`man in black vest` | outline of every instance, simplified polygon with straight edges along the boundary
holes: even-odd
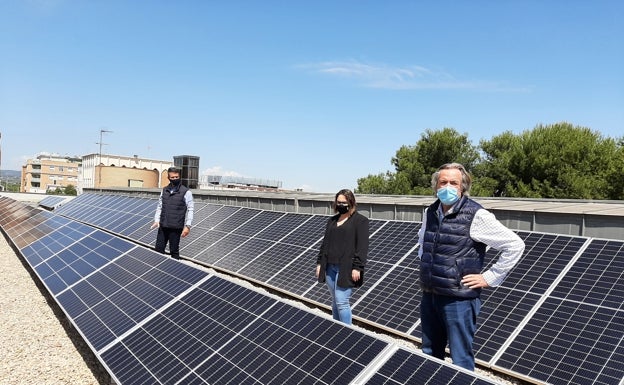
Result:
[[[422,352],[444,360],[447,341],[453,363],[469,370],[474,370],[474,356],[472,345],[481,304],[480,295],[482,288],[499,286],[522,256],[525,246],[520,237],[497,220],[494,215],[468,196],[472,181],[471,177],[460,163],[451,163],[441,166],[432,176],[432,187],[438,199],[425,210],[422,226],[419,232],[420,281],[423,292],[421,304]],[[491,247],[501,252],[497,261],[487,271],[483,271],[486,248]]]
[[[181,185],[180,173],[181,169],[172,166],[168,170],[168,179],[170,182],[161,192],[152,229],[158,228],[157,238],[155,248],[157,252],[164,253],[168,242],[171,256],[175,259],[179,259],[179,245],[181,237],[185,237],[189,234],[193,218],[194,208],[193,196],[189,189],[185,186]]]

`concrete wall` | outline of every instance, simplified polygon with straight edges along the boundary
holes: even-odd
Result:
[[[487,209],[494,213],[501,222],[511,229],[578,236],[624,240],[624,201],[611,201],[541,200],[494,198],[476,198],[475,199]],[[266,210],[323,215],[332,215],[331,205],[333,194],[321,194],[294,192],[266,192],[235,190],[193,190],[194,198],[199,201],[211,203],[246,207]],[[390,196],[356,195],[358,210],[369,218],[380,219],[412,221],[422,221],[425,208],[434,201],[434,197],[418,196]],[[161,189],[105,189],[106,193],[149,196],[156,197],[160,194]]]

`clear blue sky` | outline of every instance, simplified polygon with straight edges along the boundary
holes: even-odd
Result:
[[[590,128],[614,139],[624,134],[624,0],[382,1],[154,1],[0,0],[0,132],[2,136],[2,169],[15,169],[39,152],[79,155],[99,152],[99,131],[105,129],[103,153],[168,160],[183,154],[200,156],[200,172],[282,180],[284,188],[333,193],[342,188],[356,188],[358,178],[393,170],[390,160],[402,145],[414,145],[426,129],[438,130],[449,126],[468,135],[474,144],[508,130],[516,133],[563,121]]]

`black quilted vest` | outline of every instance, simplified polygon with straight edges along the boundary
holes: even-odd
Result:
[[[422,291],[443,295],[464,298],[478,298],[482,289],[470,289],[461,284],[461,280],[464,275],[481,273],[486,249],[486,244],[474,241],[470,237],[470,228],[476,212],[483,207],[465,196],[453,207],[453,213],[448,214],[440,221],[438,214],[439,199],[428,207],[422,257],[420,265],[420,279]]]
[[[189,188],[182,185],[176,190],[169,186],[163,189],[162,196],[162,209],[160,219],[160,226],[167,228],[181,229],[184,227],[187,208],[184,197]]]

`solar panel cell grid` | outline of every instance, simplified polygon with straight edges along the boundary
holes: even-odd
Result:
[[[535,233],[517,232],[525,243],[525,251],[523,257],[505,279],[503,286],[539,294],[544,294],[550,287],[585,242],[585,238]],[[500,253],[490,248],[486,257],[487,269],[498,260]]]
[[[493,290],[485,290],[481,297],[483,302],[478,320],[478,328],[474,340],[474,351],[477,359],[484,362],[490,362],[537,303],[541,299],[539,295],[503,287],[499,287]]]
[[[593,240],[580,257],[578,261],[563,278],[553,291],[552,296],[615,309],[623,309],[624,287],[622,283],[624,279],[624,242],[617,241]]]
[[[362,317],[369,321],[402,333],[407,333],[419,322],[419,309],[421,293],[418,277],[418,271],[407,267],[402,263],[392,271],[372,288],[353,306],[354,315]],[[371,287],[370,283],[365,283],[365,287]],[[374,263],[367,271],[375,268]]]
[[[495,364],[522,373],[538,380],[556,384],[583,384],[587,383],[598,384],[617,384],[624,376],[624,363],[621,359],[624,353],[624,348],[621,327],[624,323],[624,315],[621,311],[552,298],[548,298],[538,310],[538,312],[520,332],[518,336]],[[570,372],[570,366],[565,362],[565,357],[576,357],[582,360]]]
[[[328,217],[324,216],[314,216],[287,235],[281,242],[295,245],[303,247],[309,247],[319,243],[323,236]]]
[[[311,288],[317,284],[317,279],[315,276],[315,263],[319,250],[315,249],[307,249],[304,253],[297,257],[292,262],[287,268],[283,269],[267,281],[268,284],[279,289],[282,289],[297,295],[302,295]],[[250,242],[259,240],[251,240]]]
[[[253,260],[240,270],[239,273],[248,277],[258,280],[262,282],[266,282],[283,268],[293,262],[296,258],[304,253],[305,249],[301,247],[279,243],[278,243],[267,250],[261,255]]]
[[[295,229],[310,218],[310,216],[306,215],[287,213],[276,221],[270,224],[254,236],[257,238],[274,241],[278,241]]]
[[[241,241],[240,246],[233,250],[225,256],[216,261],[215,266],[222,269],[232,272],[236,272],[242,268],[267,249],[274,245],[274,242],[256,239],[251,239],[241,236]]]
[[[224,221],[219,224],[215,226],[215,230],[226,232],[230,232],[248,221],[261,212],[260,210],[244,208],[242,208]]]
[[[420,224],[413,222],[400,222],[390,221],[371,237],[369,241],[369,252],[368,256],[370,260],[384,262],[390,264],[395,264],[413,248],[417,243],[417,235]]]
[[[459,372],[449,366],[441,365],[421,356],[410,353],[402,349],[398,349],[388,360],[370,379],[366,384],[371,385],[427,384],[434,385],[442,384],[455,385],[464,385],[471,384],[476,385],[495,384],[486,379],[475,377],[463,372]]]
[[[240,207],[228,206],[221,206],[215,211],[203,219],[198,221],[193,220],[197,223],[195,226],[206,229],[212,229],[219,224],[225,220],[236,212],[241,209]]]
[[[262,212],[245,223],[232,231],[236,234],[242,235],[250,237],[254,236],[265,228],[269,226],[282,217],[286,215],[286,214],[282,212],[268,211],[262,211]]]

